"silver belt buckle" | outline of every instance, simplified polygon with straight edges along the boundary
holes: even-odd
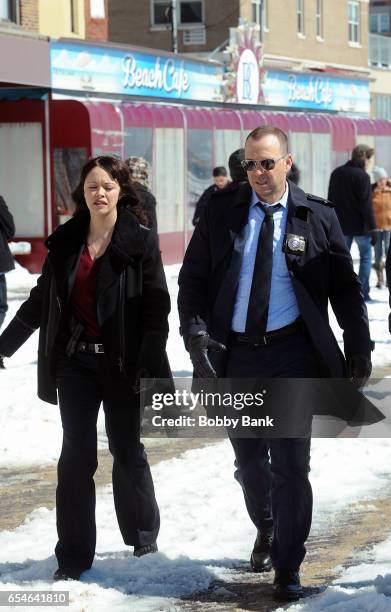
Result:
[[[95,344],[94,346],[94,350],[96,354],[103,353],[104,353],[104,349],[103,344]]]

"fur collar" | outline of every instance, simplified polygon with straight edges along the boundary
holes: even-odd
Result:
[[[109,248],[111,252],[127,263],[133,259],[143,255],[145,248],[145,242],[150,230],[140,224],[135,215],[128,210],[124,209],[119,209],[118,216]],[[45,244],[51,254],[61,256],[78,251],[85,240],[87,233],[90,220],[90,213],[87,211],[77,212],[69,221],[58,227],[47,239]]]

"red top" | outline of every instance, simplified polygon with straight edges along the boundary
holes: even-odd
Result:
[[[98,325],[96,311],[96,298],[95,293],[96,291],[97,277],[100,265],[100,258],[93,260],[90,255],[87,244],[81,255],[71,296],[71,303],[76,319],[82,323],[85,327],[84,335],[91,337],[100,337],[101,333]]]

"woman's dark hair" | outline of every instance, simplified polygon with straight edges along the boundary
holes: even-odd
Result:
[[[73,199],[76,204],[76,212],[88,210],[84,195],[84,185],[86,178],[93,168],[100,167],[110,175],[112,179],[117,181],[120,187],[120,195],[117,206],[119,210],[126,209],[132,212],[136,217],[140,223],[146,226],[150,225],[148,216],[133,187],[130,173],[127,164],[118,158],[106,155],[107,156],[98,156],[91,159],[86,162],[81,171],[81,175],[79,183],[72,194]]]

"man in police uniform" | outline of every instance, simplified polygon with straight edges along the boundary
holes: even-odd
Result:
[[[279,377],[283,378],[340,377],[349,376],[358,387],[369,377],[371,370],[371,345],[366,308],[338,220],[329,202],[305,193],[286,178],[293,165],[286,134],[276,127],[265,125],[254,130],[247,137],[243,165],[247,171],[249,184],[240,184],[237,189],[215,194],[200,219],[186,253],[180,274],[178,303],[182,334],[197,376],[203,378],[218,376],[232,378]],[[310,530],[312,511],[312,492],[308,477],[310,456],[310,438],[270,439],[232,439],[237,469],[235,476],[242,486],[248,512],[258,531],[250,563],[254,571],[275,570],[274,595],[279,600],[295,600],[303,594],[298,570],[305,555],[304,545]],[[341,352],[329,325],[327,312],[329,300],[344,334],[345,356]]]

